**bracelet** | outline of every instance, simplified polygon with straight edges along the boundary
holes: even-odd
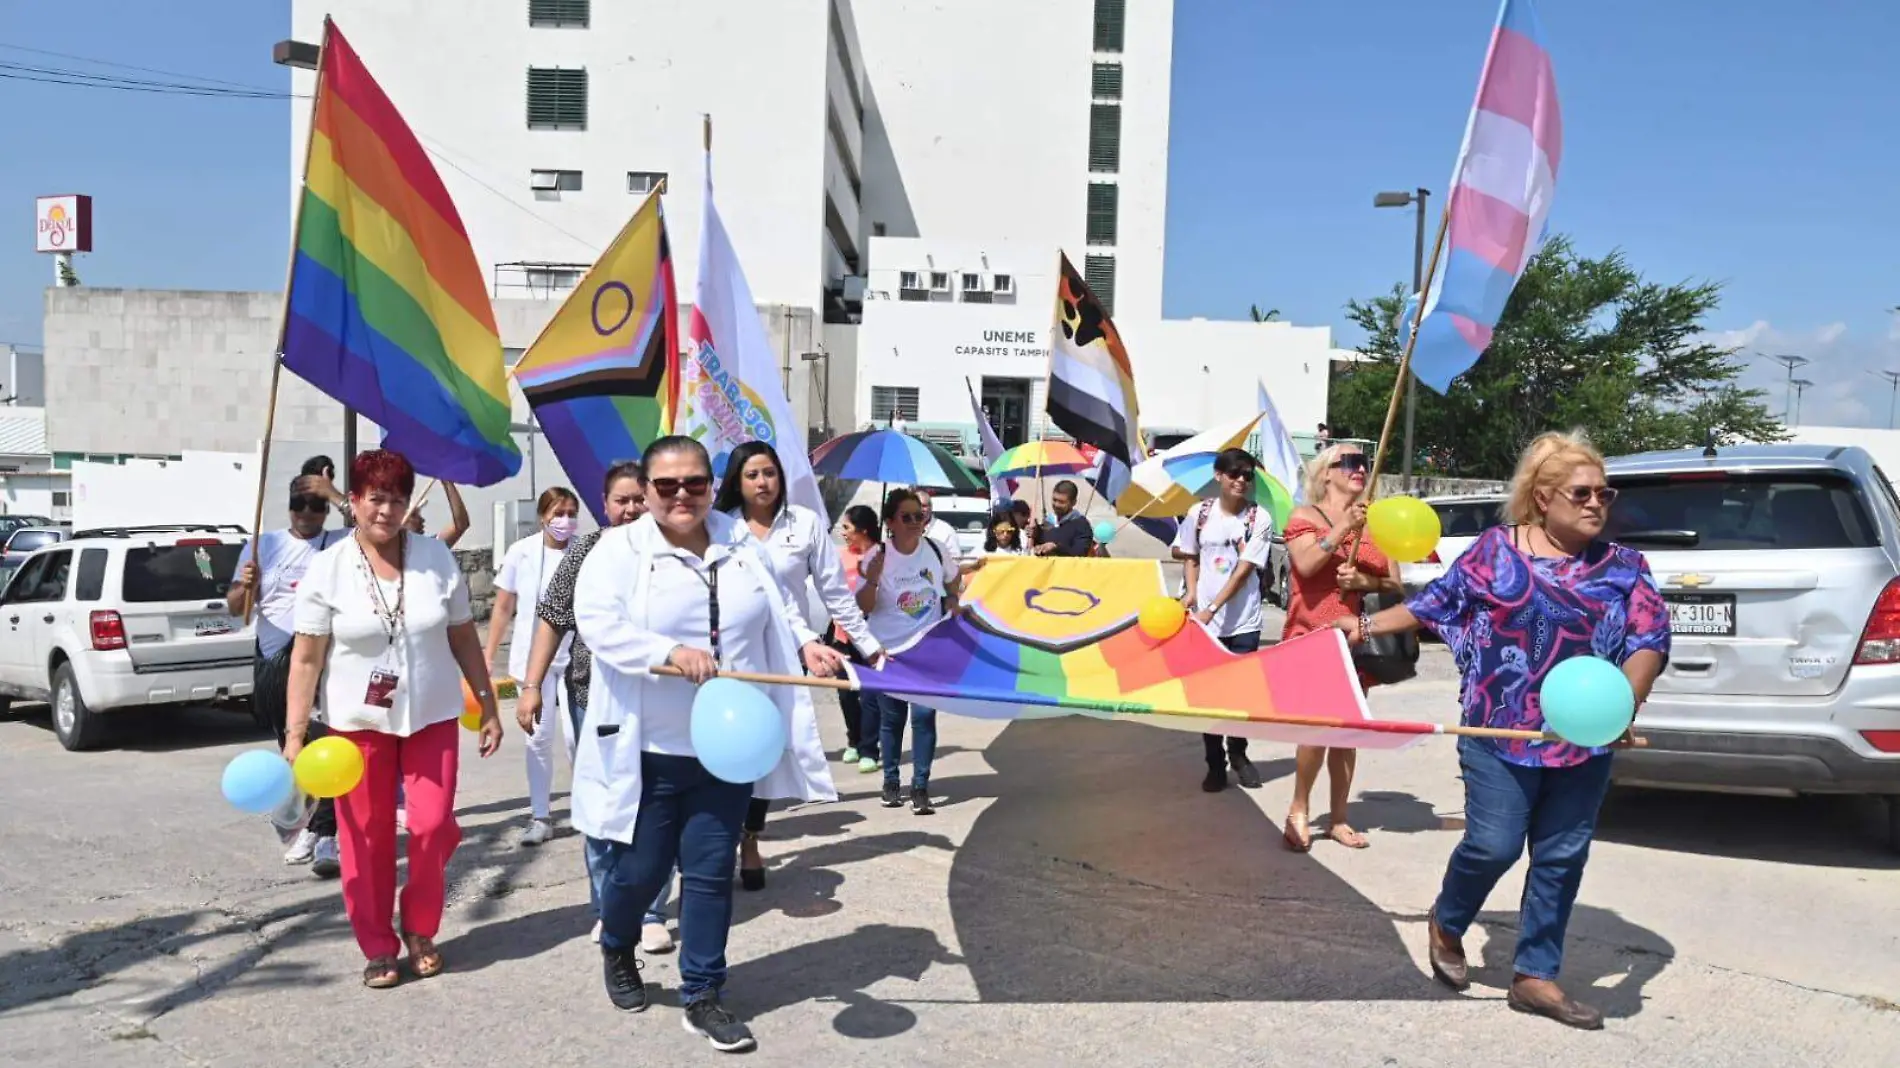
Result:
[[[1359,619],[1361,631],[1361,641],[1365,641],[1374,636],[1373,620],[1370,613],[1362,610],[1359,615]]]
[[[479,699],[486,699],[493,696],[492,691],[487,689],[483,689],[479,690],[475,690],[474,695]]]
[[[541,687],[541,683],[525,682],[518,682],[516,687],[520,690],[539,690]]]

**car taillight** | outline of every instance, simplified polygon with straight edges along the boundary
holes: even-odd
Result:
[[[96,651],[106,651],[124,649],[127,645],[127,637],[122,618],[117,611],[91,611],[89,621],[92,648]]]
[[[1900,730],[1874,730],[1860,732],[1867,741],[1877,750],[1887,753],[1900,753]]]
[[[1442,564],[1443,562],[1438,552],[1434,549],[1423,562],[1428,564],[1437,565]]]
[[[1864,630],[1854,661],[1856,665],[1900,663],[1900,578],[1887,583],[1876,601]]]

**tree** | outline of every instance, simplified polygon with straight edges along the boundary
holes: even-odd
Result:
[[[74,287],[82,284],[68,261],[60,260],[57,265],[58,269],[59,283],[62,287]]]
[[[1719,283],[1661,285],[1644,280],[1617,251],[1595,260],[1577,255],[1568,237],[1552,237],[1532,260],[1510,297],[1488,350],[1443,396],[1424,386],[1419,389],[1415,443],[1429,470],[1462,477],[1507,478],[1523,445],[1542,431],[1584,429],[1606,455],[1706,445],[1712,433],[1718,443],[1784,440],[1786,429],[1764,404],[1764,393],[1737,384],[1744,367],[1735,352],[1706,342],[1702,319],[1719,305]],[[1409,291],[1396,284],[1390,294],[1348,304],[1348,316],[1368,334],[1360,351],[1370,358],[1336,375],[1329,401],[1329,420],[1371,437],[1383,426],[1400,356],[1399,317]]]
[[[1252,322],[1264,322],[1277,320],[1281,314],[1278,308],[1270,309],[1263,313],[1258,305],[1250,305],[1250,317]]]

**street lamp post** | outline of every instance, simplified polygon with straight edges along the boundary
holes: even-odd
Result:
[[[1801,402],[1806,390],[1815,384],[1810,380],[1804,379],[1791,379],[1791,385],[1795,388],[1793,414],[1794,421],[1792,425],[1800,425]]]
[[[830,379],[829,352],[821,349],[817,351],[801,353],[800,358],[803,362],[822,363],[823,375],[819,385],[821,410],[818,422],[822,440],[829,440],[831,435],[829,389]]]
[[[1382,192],[1375,195],[1374,208],[1416,206],[1413,293],[1418,295],[1422,310],[1427,208],[1430,191],[1421,186],[1412,192]],[[1413,493],[1414,437],[1415,433],[1417,380],[1408,367],[1405,384],[1405,420],[1401,472],[1406,493]]]
[[[1900,404],[1900,372],[1892,369],[1868,373],[1887,379],[1891,384],[1890,396],[1889,429],[1895,429],[1896,404]]]
[[[1795,416],[1796,382],[1794,375],[1797,368],[1804,366],[1811,362],[1807,357],[1795,354],[1765,354],[1757,352],[1756,354],[1781,363],[1787,368],[1787,393],[1784,403],[1784,423],[1788,423]]]
[[[280,66],[316,71],[322,50],[316,44],[293,40],[282,40],[272,47],[272,61]],[[340,466],[344,483],[343,490],[348,490],[349,471],[357,454],[358,424],[357,413],[346,405],[343,410],[344,422],[342,440],[343,459]],[[297,240],[293,233],[291,241]]]

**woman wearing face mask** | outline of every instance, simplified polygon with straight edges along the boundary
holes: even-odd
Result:
[[[1580,436],[1546,433],[1532,442],[1519,460],[1507,505],[1508,525],[1487,530],[1444,575],[1399,607],[1334,621],[1354,644],[1372,636],[1429,627],[1447,642],[1461,671],[1464,725],[1545,731],[1538,695],[1550,670],[1571,657],[1596,656],[1621,666],[1640,708],[1669,657],[1669,613],[1642,553],[1602,537],[1617,491],[1606,483],[1603,457]],[[1568,921],[1580,887],[1599,810],[1609,784],[1613,750],[1550,742],[1462,738],[1457,745],[1466,797],[1466,825],[1428,919],[1428,959],[1435,978],[1456,991],[1470,986],[1463,936],[1497,883],[1528,847],[1530,859],[1521,903],[1509,1006],[1584,1030],[1603,1027],[1602,1011],[1571,999],[1557,984]]]
[[[578,634],[592,650],[594,678],[574,776],[574,824],[603,851],[601,955],[605,982],[612,1004],[624,1011],[640,1011],[648,1001],[637,953],[642,918],[677,863],[681,875],[679,986],[685,1029],[729,1053],[756,1046],[749,1029],[722,1005],[738,841],[751,797],[834,801],[836,796],[806,687],[761,686],[785,724],[787,747],[774,768],[754,784],[721,781],[700,762],[691,722],[698,685],[722,671],[833,674],[842,666],[837,653],[794,631],[794,618],[763,549],[742,522],[711,509],[711,460],[699,441],[670,435],[651,443],[645,455],[650,515],[603,535],[581,568],[574,603]]]
[[[792,615],[788,620],[801,642],[820,640],[816,631],[804,617],[807,582],[815,586],[829,614],[847,634],[862,660],[875,664],[883,649],[867,628],[822,517],[786,498],[782,464],[772,444],[751,440],[732,450],[713,508],[739,521],[762,545]],[[766,822],[770,801],[756,797],[749,808],[741,841],[739,872],[742,886],[751,892],[765,886],[765,865],[757,842]]]
[[[1357,445],[1335,444],[1323,449],[1308,468],[1304,497],[1310,503],[1293,512],[1284,535],[1291,565],[1284,641],[1357,614],[1368,591],[1400,592],[1396,567],[1363,536],[1367,507],[1364,500],[1370,468],[1369,459]],[[1323,766],[1329,771],[1330,799],[1328,838],[1353,850],[1367,847],[1367,840],[1348,823],[1348,807],[1356,764],[1356,749],[1297,746],[1293,798],[1283,830],[1283,842],[1290,851],[1306,852],[1312,844],[1309,822],[1310,796]]]
[[[536,507],[542,530],[513,544],[507,551],[495,577],[496,596],[489,623],[485,655],[493,666],[502,635],[510,634],[508,675],[518,681],[525,676],[537,618],[534,609],[561,562],[562,556],[578,525],[579,499],[565,487],[551,487],[541,494]],[[517,840],[522,847],[537,847],[553,837],[550,813],[556,736],[569,730],[565,714],[566,703],[557,684],[552,697],[558,723],[541,723],[528,737],[524,748],[532,818]],[[558,672],[566,667],[567,649],[557,649],[553,665]]]

